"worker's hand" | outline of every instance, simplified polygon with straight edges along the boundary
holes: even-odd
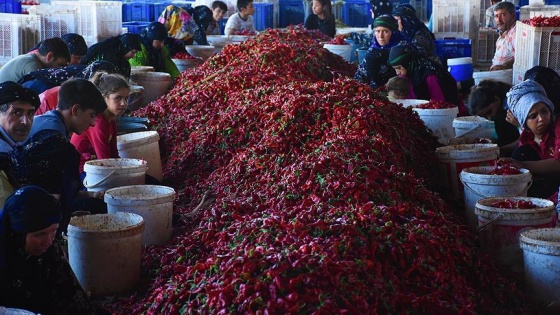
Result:
[[[507,122],[519,128],[520,127],[520,123],[510,110],[507,111],[506,120]]]
[[[489,70],[490,71],[505,70],[506,68],[502,65],[492,65]]]
[[[522,162],[508,157],[504,157],[497,160],[496,165],[500,166],[503,165],[512,165],[516,167],[517,168],[523,168]]]

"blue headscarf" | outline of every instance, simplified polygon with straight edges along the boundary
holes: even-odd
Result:
[[[403,36],[404,40],[408,41],[412,41],[415,35],[420,28],[426,27],[424,23],[417,18],[416,14],[416,10],[410,4],[406,4],[396,6],[393,10],[393,16],[398,16],[401,20],[403,30],[401,31]]]

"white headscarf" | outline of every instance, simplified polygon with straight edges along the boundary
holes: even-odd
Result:
[[[519,122],[522,128],[525,128],[526,119],[530,111],[534,105],[541,102],[546,104],[552,113],[554,110],[554,106],[548,97],[543,87],[535,81],[531,80],[526,80],[512,87],[506,95],[508,108],[513,114]]]

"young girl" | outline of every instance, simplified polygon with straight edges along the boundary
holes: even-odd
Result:
[[[130,86],[125,78],[118,74],[114,74],[98,73],[92,78],[92,82],[96,85],[101,92],[107,105],[107,109],[103,112],[97,115],[95,122],[95,126],[89,128],[80,134],[72,134],[71,143],[75,146],[77,150],[81,155],[79,167],[80,172],[84,178],[83,168],[84,163],[89,160],[97,159],[118,158],[117,141],[117,118],[123,114],[127,108],[127,102],[130,91]]]
[[[523,130],[519,139],[519,146],[513,153],[511,158],[502,158],[497,163],[513,163],[516,167],[528,169],[533,175],[533,183],[528,192],[528,196],[543,198],[548,198],[557,192],[560,182],[560,121],[556,120],[553,114],[554,106],[541,85],[531,80],[526,80],[513,87],[507,94],[507,102],[509,110],[515,117]]]
[[[312,8],[313,14],[310,14],[306,19],[304,25],[305,29],[313,30],[317,29],[323,33],[331,37],[334,37],[336,32],[334,14],[333,16],[332,11],[331,0],[313,0]]]

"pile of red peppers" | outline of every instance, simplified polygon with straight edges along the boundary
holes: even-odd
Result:
[[[153,278],[148,290],[109,305],[116,313],[137,314],[510,314],[530,313],[520,290],[497,270],[487,257],[481,256],[474,237],[437,194],[429,190],[436,160],[433,155],[437,143],[413,110],[387,101],[369,87],[352,79],[356,68],[323,48],[311,34],[298,26],[284,30],[268,30],[239,45],[229,45],[197,68],[185,70],[169,93],[135,113],[150,119],[160,134],[165,183],[178,191],[174,212],[183,214],[191,212],[208,190],[215,196],[215,203],[192,217],[182,219],[169,245],[147,247],[143,254],[143,267]]]

